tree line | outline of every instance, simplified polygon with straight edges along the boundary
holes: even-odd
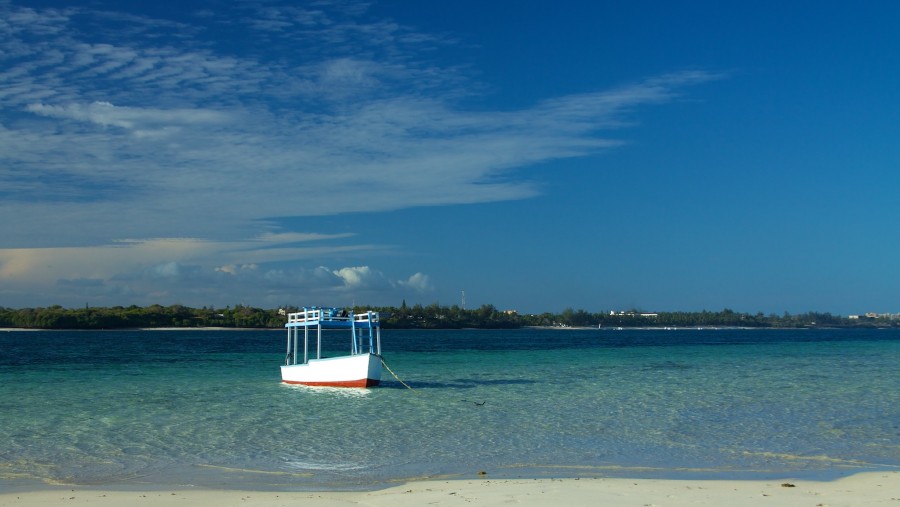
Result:
[[[259,328],[282,327],[286,319],[277,310],[267,310],[240,305],[223,309],[203,308],[198,309],[179,305],[164,306],[156,305],[145,307],[132,306],[126,307],[91,307],[70,309],[57,306],[42,308],[30,308],[18,309],[0,308],[0,327],[9,327],[35,329],[110,329],[175,327],[179,328],[198,327]]]
[[[569,308],[560,313],[522,314],[511,311],[502,311],[489,304],[473,309],[434,304],[406,306],[405,300],[400,307],[356,307],[351,310],[358,312],[369,310],[380,311],[384,328],[453,329],[471,328],[504,329],[527,327],[724,327],[778,328],[821,327],[900,327],[900,320],[882,317],[852,319],[827,313],[811,312],[792,315],[786,312],[781,315],[740,313],[726,308],[720,311],[645,313],[636,310],[624,312],[591,312]],[[181,305],[151,306],[64,308],[58,305],[49,307],[14,309],[0,307],[0,327],[35,329],[109,329],[174,327],[179,328],[217,327],[232,328],[282,328],[286,320],[286,314],[299,308],[262,309],[243,305],[221,309],[207,307],[192,308]]]

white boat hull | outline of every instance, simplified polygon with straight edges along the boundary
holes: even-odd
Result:
[[[281,365],[282,379],[283,383],[315,386],[352,387],[366,387],[377,386],[380,381],[382,366],[381,357],[371,353],[364,353],[355,355],[318,359],[310,359],[307,364],[287,365]]]

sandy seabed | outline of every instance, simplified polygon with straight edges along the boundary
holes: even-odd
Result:
[[[127,507],[156,506],[224,507],[228,506],[267,507],[310,505],[329,507],[346,506],[398,507],[441,506],[603,506],[668,507],[691,506],[754,507],[780,507],[900,506],[900,471],[863,473],[828,482],[789,479],[772,481],[614,479],[548,479],[419,481],[380,490],[355,492],[268,492],[213,490],[119,491],[72,487],[26,492],[0,494],[0,505],[25,507],[78,505]]]

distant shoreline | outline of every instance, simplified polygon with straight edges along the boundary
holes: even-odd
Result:
[[[280,331],[284,329],[280,328],[267,328],[245,327],[139,327],[135,328],[104,328],[100,329],[88,328],[0,328],[0,332],[20,332],[61,331],[114,331],[118,332],[127,331]]]
[[[763,327],[722,326],[613,326],[599,327],[577,326],[524,326],[524,328],[535,329],[570,330],[611,330],[615,331],[624,330],[718,330],[754,330],[777,329],[787,329],[791,330],[804,329],[809,328],[785,328]],[[818,328],[822,330],[827,328]]]
[[[514,309],[502,310],[488,304],[470,310],[456,306],[420,305],[407,306],[404,302],[400,307],[354,306],[352,310],[378,312],[382,329],[519,329],[532,327],[546,329],[683,329],[816,328],[900,328],[900,313],[869,313],[844,317],[820,312],[772,314],[737,312],[726,308],[720,311],[645,312],[635,309],[592,312],[568,308],[560,313],[520,313]],[[11,329],[178,329],[283,329],[287,316],[299,308],[289,307],[264,309],[241,305],[222,308],[192,308],[177,304],[168,306],[152,305],[145,307],[131,306],[64,308],[58,305],[44,308],[0,308],[0,328]]]
[[[601,327],[574,326],[524,326],[517,328],[479,328],[475,327],[463,328],[415,328],[409,327],[389,328],[383,328],[392,331],[406,331],[410,330],[425,331],[438,331],[457,330],[461,331],[476,330],[498,330],[496,331],[524,329],[564,331],[709,331],[746,330],[779,330],[794,331],[798,330],[857,329],[890,329],[892,328],[858,327],[761,327],[724,326],[615,326]],[[196,332],[211,331],[260,331],[281,332],[285,328],[233,327],[176,327],[168,326],[165,327],[107,328],[96,329],[92,328],[0,328],[0,332],[58,332],[62,331],[91,332],[165,331],[169,332],[176,331]]]

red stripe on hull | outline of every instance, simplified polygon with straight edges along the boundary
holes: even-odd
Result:
[[[291,384],[295,384],[311,386],[328,387],[344,387],[361,388],[378,386],[380,381],[376,379],[359,379],[361,380],[345,381],[311,382],[288,381],[283,380],[284,383]]]

